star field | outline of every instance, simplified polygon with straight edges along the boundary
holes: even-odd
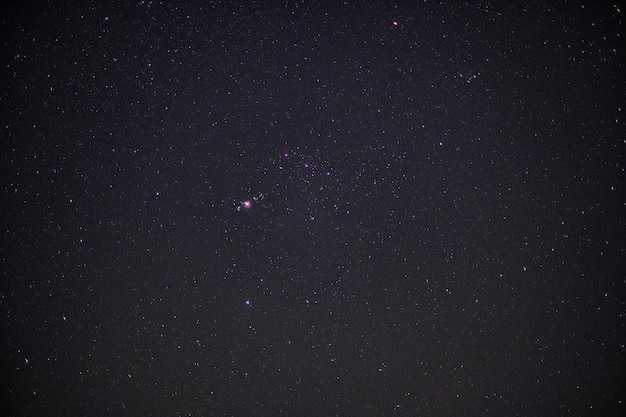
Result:
[[[452,416],[623,415],[625,407],[626,299],[624,156],[626,151],[624,9],[622,2],[368,1],[169,2],[139,1],[117,4],[24,2],[7,6],[2,16],[1,161],[1,383],[3,408],[12,416]]]

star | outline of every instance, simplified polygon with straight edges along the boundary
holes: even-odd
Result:
[[[250,200],[242,200],[238,206],[237,204],[236,210],[239,211],[245,210],[246,211],[250,210],[252,206],[252,201]]]

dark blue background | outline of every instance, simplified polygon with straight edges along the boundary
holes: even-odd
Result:
[[[625,332],[624,153],[626,144],[623,5],[610,2],[467,1],[371,1],[231,2],[19,2],[5,7],[2,14],[1,163],[1,381],[4,409],[17,416],[454,416],[621,415],[624,411]]]

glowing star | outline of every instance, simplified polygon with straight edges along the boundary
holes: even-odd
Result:
[[[255,195],[250,198],[245,200],[241,200],[236,207],[237,212],[238,211],[247,211],[251,210],[254,204],[261,201],[265,199],[266,195],[263,193],[257,193],[259,194]]]
[[[241,211],[243,210],[247,211],[251,209],[252,205],[252,202],[249,200],[243,200],[245,201],[241,201],[239,205],[236,208],[237,211]]]

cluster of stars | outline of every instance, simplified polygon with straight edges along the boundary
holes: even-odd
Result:
[[[259,193],[259,194],[255,196],[250,199],[247,199],[240,201],[236,208],[237,211],[248,211],[252,209],[253,204],[262,200],[266,197],[263,193]]]

